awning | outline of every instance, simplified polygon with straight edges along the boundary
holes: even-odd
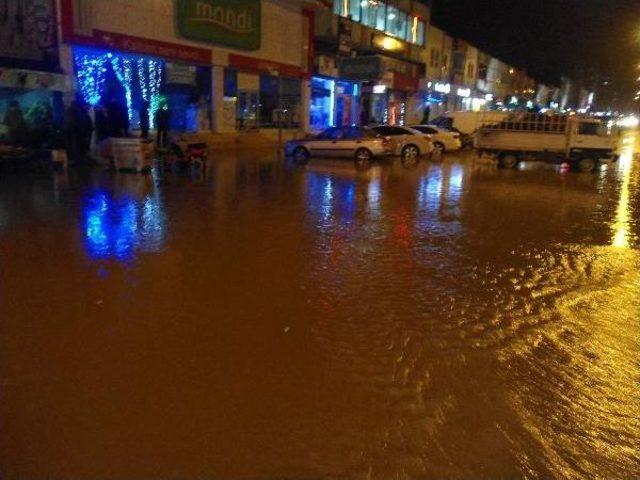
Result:
[[[29,90],[46,90],[67,92],[71,91],[72,83],[71,78],[66,75],[48,72],[28,70],[0,68],[0,87],[15,88]]]

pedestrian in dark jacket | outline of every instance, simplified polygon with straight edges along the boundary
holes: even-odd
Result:
[[[97,143],[100,143],[109,137],[111,132],[110,122],[106,106],[102,102],[98,105],[97,105],[94,112],[95,116],[95,123],[96,137]]]
[[[14,100],[10,102],[9,108],[5,115],[3,123],[6,125],[10,143],[18,146],[22,146],[26,140],[27,128],[21,108],[18,102]]]
[[[79,164],[88,163],[88,153],[90,148],[91,138],[93,131],[93,123],[85,105],[79,101],[73,101],[70,105],[66,112],[65,125],[65,130],[67,141],[67,149],[70,160],[77,165]]]
[[[156,137],[157,146],[161,148],[165,148],[168,144],[168,138],[170,123],[171,114],[167,104],[165,103],[160,107],[156,113],[156,119],[157,139]]]
[[[150,124],[149,111],[149,106],[150,106],[148,101],[143,101],[139,112],[140,120],[141,139],[147,139],[149,135]]]

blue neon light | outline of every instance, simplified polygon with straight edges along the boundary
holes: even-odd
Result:
[[[120,54],[112,52],[89,49],[74,49],[74,63],[81,96],[89,105],[94,106],[99,104],[105,93],[105,82],[108,65],[110,66],[124,89],[129,120],[133,120],[134,97],[139,93],[139,98],[150,103],[150,118],[153,128],[154,114],[158,106],[165,62],[160,59]]]

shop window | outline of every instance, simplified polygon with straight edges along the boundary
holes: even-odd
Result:
[[[278,127],[280,103],[282,106],[282,111],[281,115],[282,125],[286,128],[293,128],[299,126],[301,81],[299,79],[287,78],[280,78],[268,75],[260,75],[260,125],[267,127]],[[280,90],[280,82],[283,84]]]
[[[369,0],[361,3],[362,13],[362,23],[369,27],[382,31],[385,29],[386,6],[383,2],[374,0]]]
[[[407,14],[394,7],[388,6],[387,9],[387,16],[386,33],[392,36],[401,38],[405,40],[407,33]]]
[[[360,20],[360,0],[334,0],[334,13],[341,16],[349,18],[354,21],[359,22]]]
[[[224,88],[224,97],[238,97],[238,90],[237,71],[229,68],[225,68],[223,76]]]
[[[335,98],[335,81],[330,79],[326,79],[319,77],[313,77],[311,83],[310,127],[314,130],[320,130],[329,127],[333,125]]]

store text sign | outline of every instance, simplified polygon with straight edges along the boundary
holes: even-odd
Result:
[[[221,45],[244,50],[256,50],[260,48],[261,40],[261,7],[260,0],[176,0],[177,20],[177,27],[181,36],[193,40]]]

